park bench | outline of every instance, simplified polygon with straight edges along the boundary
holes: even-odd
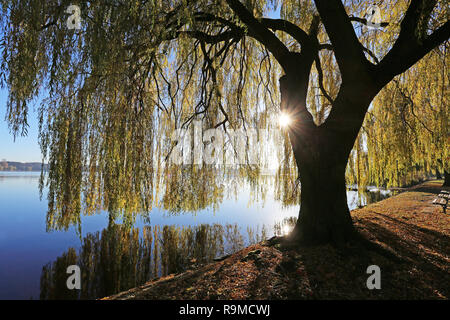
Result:
[[[440,194],[433,200],[432,204],[442,206],[444,214],[445,212],[446,214],[446,208],[450,197],[450,193],[448,191],[442,190],[441,190]]]

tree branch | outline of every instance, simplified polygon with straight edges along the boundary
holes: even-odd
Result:
[[[250,35],[260,42],[272,53],[275,58],[285,70],[288,68],[288,62],[289,62],[287,58],[290,52],[284,44],[280,41],[276,35],[254,17],[252,13],[238,0],[226,0],[227,4],[240,19],[243,23],[247,25]]]
[[[417,62],[433,49],[450,38],[450,22],[449,20],[427,37],[422,30],[422,34],[418,33],[419,29],[428,23],[423,19],[428,19],[433,8],[429,6],[436,4],[436,0],[412,0],[410,5],[401,24],[401,30],[399,35],[391,50],[386,55],[378,65],[377,70],[377,77],[381,84],[384,85],[391,81],[395,76],[404,72]]]
[[[315,60],[315,64],[318,74],[318,79],[319,87],[322,93],[325,97],[330,103],[332,106],[334,102],[334,101],[331,97],[327,92],[324,87],[323,82],[323,73],[319,56],[318,54]]]
[[[332,44],[326,43],[322,44],[319,44],[318,49],[319,50],[328,50],[332,51],[334,50]]]
[[[322,21],[333,46],[336,58],[342,77],[343,81],[352,80],[357,80],[356,78],[370,63],[366,58],[361,47],[361,45],[356,35],[352,24],[341,1],[339,0],[315,0],[315,3],[320,15]]]
[[[368,25],[368,23],[367,19],[358,17],[351,16],[349,17],[350,21],[353,21],[361,23],[365,25]],[[385,27],[389,25],[389,23],[387,22],[382,22],[378,24],[382,27]]]
[[[288,21],[281,19],[276,19],[262,18],[259,22],[266,27],[275,31],[282,31],[287,33],[291,36],[303,46],[311,45],[311,40],[307,33],[298,26]]]
[[[177,36],[184,34],[201,41],[210,44],[217,44],[217,43],[233,39],[239,39],[243,37],[244,36],[244,32],[239,32],[230,30],[222,32],[216,35],[211,35],[204,32],[198,31],[181,31],[177,32]]]

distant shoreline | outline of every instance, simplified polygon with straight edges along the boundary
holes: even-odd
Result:
[[[8,161],[2,160],[4,161],[0,161],[0,172],[41,172],[42,168],[46,171],[48,170],[48,164],[43,164],[40,162],[27,162],[23,163],[23,162]]]

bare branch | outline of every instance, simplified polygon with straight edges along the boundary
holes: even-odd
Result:
[[[377,56],[369,49],[361,44],[361,46],[363,50],[364,51],[368,53],[370,57],[372,57],[377,64],[379,63],[379,60]]]
[[[249,29],[250,35],[267,47],[267,48],[274,56],[283,68],[287,69],[288,62],[287,56],[289,55],[289,51],[285,45],[280,41],[276,35],[254,17],[252,13],[238,0],[225,0],[234,13],[239,17],[242,22],[246,24]]]
[[[296,40],[303,46],[311,45],[311,39],[306,32],[296,25],[288,21],[281,19],[276,19],[262,18],[261,23],[266,27],[275,31],[281,31],[285,32],[291,36]]]
[[[365,25],[368,25],[368,23],[367,19],[358,17],[351,16],[349,17],[350,21],[353,21],[361,23]],[[385,27],[389,25],[389,23],[387,22],[382,22],[378,24],[382,27]]]
[[[438,46],[449,39],[450,35],[450,22],[449,20],[427,37],[426,34],[418,32],[419,27],[425,25],[429,19],[432,10],[436,3],[436,0],[412,0],[410,5],[401,24],[401,30],[399,35],[391,50],[386,55],[379,64],[377,70],[377,76],[379,81],[382,85],[387,83],[392,80],[395,76],[404,72],[417,62],[434,48]]]
[[[323,73],[319,56],[317,56],[315,60],[315,65],[318,73],[318,77],[319,87],[322,93],[329,102],[333,105],[334,101],[331,97],[327,92],[324,87],[323,82]]]
[[[324,43],[326,44],[319,44],[318,49],[319,50],[328,50],[332,51],[334,50],[332,44]]]
[[[335,54],[338,65],[341,72],[343,81],[350,80],[356,80],[362,71],[366,70],[370,63],[366,58],[361,47],[361,45],[355,33],[354,29],[342,3],[340,0],[315,0],[316,6],[318,10],[334,49]]]
[[[210,44],[216,44],[220,42],[222,42],[233,39],[239,39],[243,37],[244,36],[244,32],[242,31],[240,32],[228,30],[228,31],[223,32],[216,35],[210,35],[204,32],[198,31],[181,31],[177,32],[177,36],[181,35],[182,34],[188,35],[188,36]]]

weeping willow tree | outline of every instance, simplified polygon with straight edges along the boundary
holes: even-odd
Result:
[[[390,1],[381,4],[385,21],[379,25],[386,30],[367,30],[368,21],[364,16],[370,5],[364,1],[317,0],[313,1],[220,0],[86,1],[77,2],[81,15],[80,29],[69,28],[68,13],[69,1],[2,1],[2,84],[8,87],[7,119],[14,134],[26,134],[28,109],[39,93],[46,97],[39,109],[41,149],[49,164],[48,180],[40,179],[49,186],[49,223],[71,224],[81,210],[91,213],[104,208],[115,214],[148,211],[155,205],[180,211],[200,208],[219,203],[228,180],[245,179],[256,189],[264,188],[264,181],[260,181],[264,156],[258,156],[256,162],[245,161],[231,170],[217,164],[195,163],[176,164],[166,161],[179,142],[172,139],[174,131],[190,128],[195,121],[201,120],[202,129],[214,128],[224,133],[225,141],[233,150],[239,149],[229,133],[256,127],[258,134],[253,143],[264,149],[268,146],[258,133],[275,127],[273,119],[280,110],[290,117],[292,123],[277,141],[282,162],[277,175],[277,194],[290,203],[300,200],[294,196],[283,196],[284,192],[295,192],[298,185],[292,173],[298,173],[301,189],[301,207],[298,221],[289,239],[296,242],[309,243],[337,242],[353,239],[355,235],[347,204],[345,175],[347,163],[371,102],[392,79],[408,70],[428,53],[448,39],[450,31],[445,1],[430,0]],[[202,149],[221,139],[203,136]],[[189,138],[183,148],[195,150],[195,143]],[[279,6],[280,18],[266,18]],[[245,139],[244,149],[250,149],[250,139]],[[220,151],[211,153],[220,160]]]
[[[449,63],[448,44],[433,51],[407,72],[390,83],[377,97],[374,101],[374,108],[366,119],[361,135],[366,135],[367,141],[367,153],[362,152],[359,165],[367,168],[359,181],[364,179],[378,185],[393,186],[404,186],[434,176],[440,178],[445,175],[445,185],[449,184],[449,168],[448,164],[450,145],[448,128],[449,122],[449,76],[448,67]]]

